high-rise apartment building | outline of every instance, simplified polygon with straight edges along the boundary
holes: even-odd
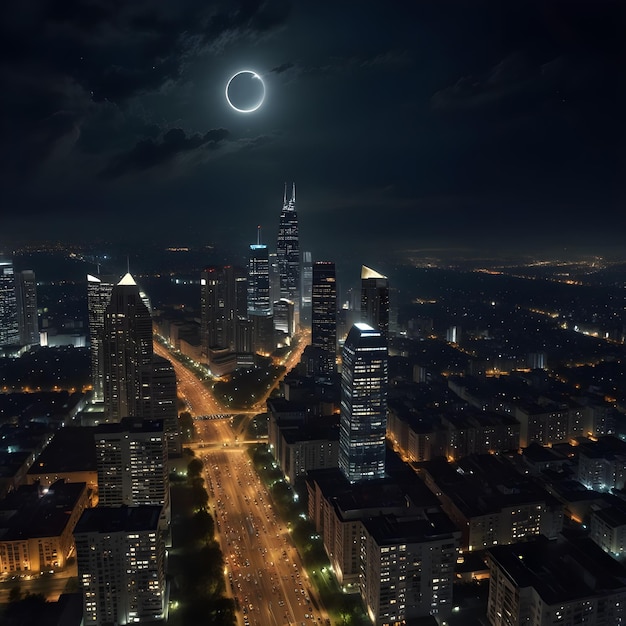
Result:
[[[104,399],[104,360],[103,347],[105,311],[110,301],[111,293],[114,286],[119,279],[114,276],[104,276],[87,274],[87,295],[91,368],[94,401],[101,403]]]
[[[295,183],[293,183],[291,199],[287,200],[287,189],[285,183],[285,189],[282,210],[280,216],[278,238],[276,247],[280,282],[280,297],[293,301],[299,311],[300,303],[300,262],[298,220],[296,205]]]
[[[100,506],[85,510],[74,530],[79,581],[83,592],[84,626],[106,626],[139,623],[153,623],[164,619],[166,610],[165,548],[163,536],[159,529],[161,507],[157,505],[145,505],[134,507],[110,507]]]
[[[361,321],[366,323],[379,330],[385,339],[388,339],[389,333],[389,320],[390,316],[389,301],[389,282],[387,277],[366,266],[362,266],[361,277]]]
[[[151,362],[153,354],[152,337],[152,320],[148,309],[143,301],[136,283],[132,276],[128,273],[112,288],[110,301],[105,310],[103,344],[104,370],[104,390],[105,416],[108,421],[116,422],[124,417],[136,415],[139,398],[140,376],[140,369]]]
[[[24,270],[16,273],[16,293],[19,339],[19,343],[23,345],[34,345],[40,342],[39,336],[37,302],[37,290],[35,274],[32,270]]]
[[[387,343],[381,332],[364,323],[356,323],[351,329],[344,344],[341,385],[340,434],[339,466],[346,478],[352,483],[364,480],[385,477],[385,443],[387,411],[388,357]]]
[[[102,424],[96,428],[94,435],[96,449],[99,497],[99,505],[107,507],[143,505],[147,504],[165,507],[165,516],[169,514],[169,483],[167,447],[163,420],[149,420],[137,418],[124,418],[120,423]]]
[[[13,263],[9,260],[0,260],[0,345],[7,345],[19,343],[19,334],[17,312],[16,287]]]
[[[140,394],[137,415],[146,420],[152,420],[159,419],[163,420],[167,444],[168,455],[177,455],[182,451],[178,425],[177,394],[177,383],[175,370],[168,359],[155,354],[149,364],[143,366],[140,371]]]
[[[361,595],[373,624],[377,626],[403,625],[435,614],[441,621],[452,612],[452,598],[454,575],[460,533],[445,515],[431,510],[418,516],[405,518],[392,515],[381,515],[363,520],[362,527],[361,572],[360,581]]]
[[[336,371],[337,329],[337,296],[335,266],[334,262],[315,262],[312,267],[311,326],[311,345],[323,352],[323,357],[319,362],[321,370],[318,374],[329,375]]]

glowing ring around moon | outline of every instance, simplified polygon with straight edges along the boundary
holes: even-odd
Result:
[[[242,113],[250,113],[259,109],[262,105],[264,101],[266,92],[265,84],[259,75],[255,72],[251,70],[243,70],[234,74],[228,81],[225,90],[226,99],[230,107],[236,111]],[[251,74],[252,76],[260,81],[262,88],[262,94],[260,99],[254,107],[245,109],[236,107],[231,101],[228,94],[229,88],[232,81],[241,74]]]

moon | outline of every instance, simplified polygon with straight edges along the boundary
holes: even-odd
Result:
[[[241,70],[233,75],[228,81],[225,90],[226,99],[230,107],[234,110],[240,113],[251,113],[259,109],[262,105],[264,101],[266,92],[264,83],[260,76],[255,72],[251,70]]]

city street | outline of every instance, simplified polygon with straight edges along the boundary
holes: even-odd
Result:
[[[178,382],[178,393],[186,402],[189,410],[193,416],[225,413],[227,410],[222,407],[214,398],[210,392],[202,382],[186,367],[173,357],[167,349],[157,341],[153,341],[154,353],[169,360],[174,368]]]
[[[216,522],[216,534],[226,561],[227,589],[237,601],[239,623],[244,625],[273,626],[327,624],[327,616],[314,596],[306,573],[287,529],[274,513],[267,491],[256,474],[242,439],[247,425],[255,414],[265,411],[265,400],[281,381],[276,381],[253,410],[238,412],[247,414],[234,433],[229,414],[215,401],[210,392],[196,376],[182,364],[171,357],[163,346],[155,342],[155,352],[172,361],[178,380],[178,393],[184,399],[191,414],[197,418],[203,415],[225,415],[219,419],[195,419],[196,441],[190,446],[204,463],[205,482],[209,497],[209,508]],[[298,363],[308,339],[308,334],[304,332],[296,350],[288,354],[283,362],[287,372]]]
[[[266,490],[255,473],[245,447],[230,445],[227,447],[198,451],[205,467],[205,478],[210,498],[210,510],[216,520],[217,534],[225,557],[229,588],[241,609],[241,624],[274,625],[324,623],[325,617],[312,593],[307,576],[297,553],[291,542],[288,530],[275,515]],[[219,420],[202,422],[203,438],[211,440],[220,434]]]
[[[28,575],[4,578],[0,583],[0,603],[5,603],[9,601],[10,594],[12,589],[17,586],[23,595],[30,594],[43,594],[48,602],[57,601],[60,594],[64,592],[68,584],[69,579],[77,576],[77,564],[74,562],[63,571],[53,574],[37,576]]]

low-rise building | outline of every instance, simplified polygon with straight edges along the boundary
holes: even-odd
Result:
[[[387,422],[387,437],[400,452],[405,457],[410,461],[415,462],[427,461],[434,457],[445,454],[445,434],[438,419],[432,417],[422,418],[412,415],[402,415],[393,407],[389,410]]]
[[[437,496],[443,509],[462,531],[462,547],[469,550],[482,550],[491,546],[518,542],[540,534],[554,538],[563,527],[563,507],[561,503],[530,478],[519,474],[509,462],[497,455],[471,455],[451,464],[441,457],[418,465],[417,470],[433,493]]]
[[[59,480],[45,489],[38,484],[23,485],[9,494],[0,503],[0,572],[5,573],[29,572],[38,573],[46,571],[63,569],[74,544],[72,533],[82,513],[88,505],[88,491],[86,483],[69,483]]]
[[[97,493],[97,472],[96,451],[94,441],[94,429],[89,427],[80,427],[68,426],[55,432],[53,438],[29,469],[26,478],[27,484],[39,484],[45,489],[58,480],[69,482],[85,482],[92,493]]]
[[[293,483],[299,478],[305,477],[307,472],[313,470],[337,467],[339,447],[339,425],[337,416],[307,418],[306,406],[297,404],[291,407],[293,412],[279,412],[275,402],[268,403],[269,412],[268,423],[268,443],[277,462],[288,480]],[[283,402],[283,408],[292,403]]]
[[[617,501],[614,505],[592,511],[590,515],[590,537],[600,548],[618,558],[622,558],[626,556],[626,504],[622,501]]]
[[[587,440],[581,440],[578,447],[578,478],[587,488],[601,491],[607,491],[613,489],[622,490],[626,485],[626,442],[614,436],[602,436],[597,441]]]
[[[466,414],[462,412],[443,415],[441,419],[446,438],[445,455],[450,459],[454,460],[473,454],[481,454],[501,451],[518,450],[520,437],[520,425],[518,421],[510,416],[487,412],[470,412]]]
[[[540,626],[591,624],[595,626],[612,626],[623,623],[626,618],[626,569],[604,552],[588,538],[561,537],[557,540],[550,540],[542,537],[535,540],[514,545],[493,547],[487,551],[490,570],[489,594],[487,615],[491,626],[509,626],[525,624]]]

